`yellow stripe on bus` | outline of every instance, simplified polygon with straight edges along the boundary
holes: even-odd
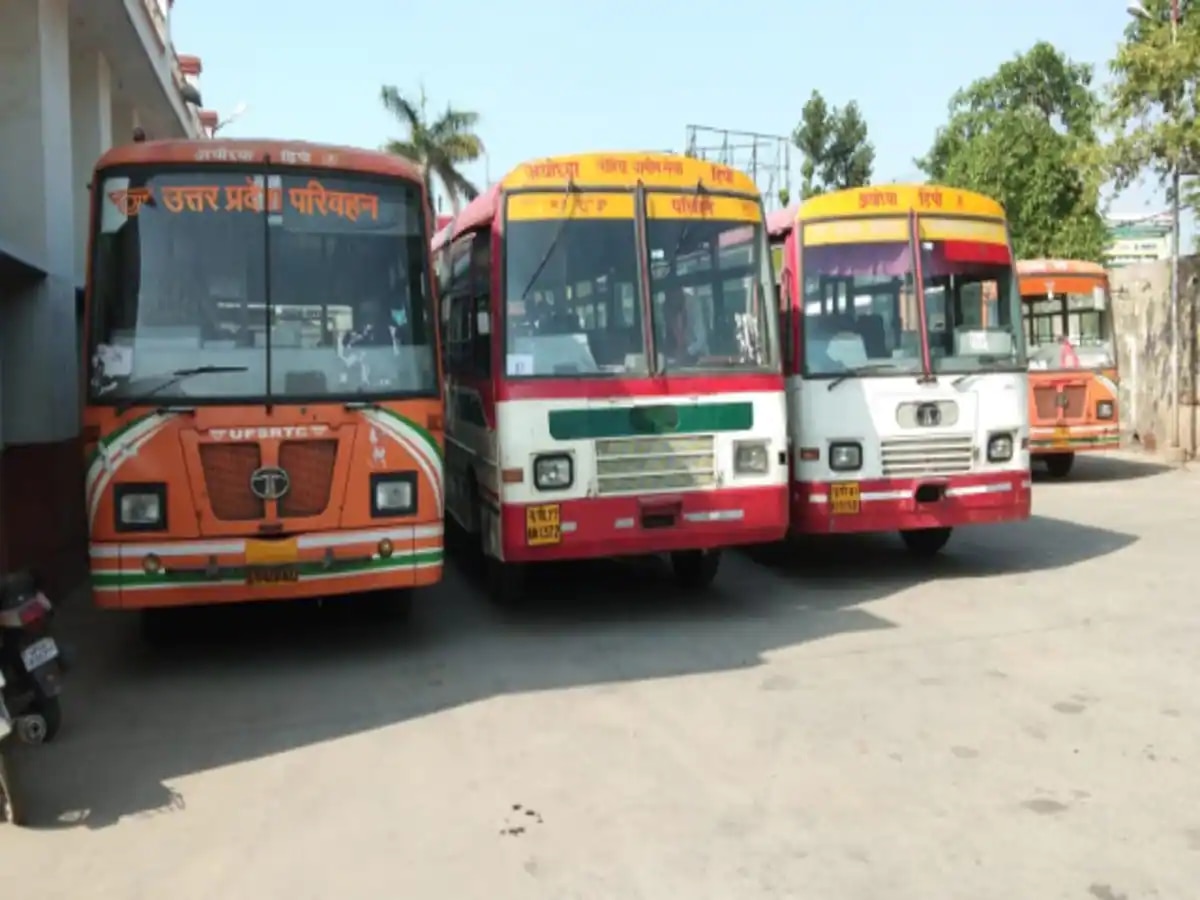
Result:
[[[701,184],[710,189],[758,195],[758,188],[745,173],[724,165],[675,154],[636,152],[602,152],[544,158],[523,163],[504,176],[501,183],[505,190],[533,187],[566,186],[569,182],[581,187],[593,186],[632,187],[640,182],[648,188],[665,187],[692,189]]]
[[[610,193],[585,192],[568,194],[536,193],[519,193],[510,195],[507,201],[507,215],[509,220],[517,221],[550,220],[568,217],[582,219],[632,219],[634,215],[634,195],[626,193]]]
[[[814,223],[805,225],[803,232],[803,243],[808,246],[830,245],[847,243],[904,242],[909,239],[909,224],[907,219],[891,218],[868,219],[858,218]]]
[[[690,194],[647,194],[647,216],[653,219],[706,219],[757,222],[762,221],[762,212],[758,199],[748,199]]]
[[[973,241],[1003,246],[1007,246],[1008,240],[1007,230],[1002,222],[989,222],[967,219],[944,217],[921,217],[919,221],[920,227],[920,235],[923,240],[958,240]]]
[[[996,201],[984,195],[969,191],[935,185],[899,184],[885,184],[843,190],[810,198],[801,204],[798,214],[799,220],[819,218],[850,216],[859,217],[915,210],[919,213],[979,216],[1000,219],[1004,218],[1004,208]]]

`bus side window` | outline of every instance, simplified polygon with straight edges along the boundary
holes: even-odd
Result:
[[[492,317],[490,301],[491,255],[490,235],[486,230],[474,233],[471,254],[471,302],[470,331],[472,347],[471,358],[472,374],[483,377],[489,376],[491,371],[491,347]]]

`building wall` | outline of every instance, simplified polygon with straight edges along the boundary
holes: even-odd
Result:
[[[1130,264],[1110,271],[1121,383],[1121,419],[1123,432],[1151,450],[1168,446],[1170,434],[1170,261]],[[1198,445],[1197,345],[1200,340],[1200,323],[1197,319],[1197,282],[1200,278],[1200,257],[1186,257],[1181,262],[1180,331],[1180,444],[1192,458]]]

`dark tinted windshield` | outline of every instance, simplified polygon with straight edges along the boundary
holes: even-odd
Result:
[[[543,194],[515,194],[508,198],[504,245],[506,282],[504,317],[506,352],[505,372],[511,377],[647,373],[642,311],[639,299],[637,243],[632,194],[599,194],[583,192],[566,197]]]
[[[749,200],[652,194],[647,197],[647,242],[649,252],[656,346],[667,371],[711,369],[770,369],[778,366],[774,285],[759,203]]]
[[[265,185],[270,209],[264,210],[264,177],[250,172],[187,172],[136,170],[101,182],[92,274],[90,392],[92,399],[117,400],[156,388],[176,370],[201,366],[229,366],[242,371],[195,375],[155,395],[158,399],[217,399],[354,397],[433,392],[436,387],[425,238],[419,192],[414,185],[352,177],[270,176]]]

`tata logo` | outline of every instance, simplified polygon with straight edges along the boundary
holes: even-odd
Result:
[[[290,487],[290,479],[286,471],[280,468],[264,467],[255,470],[250,477],[250,488],[252,493],[260,499],[268,501],[277,500],[286,495]]]
[[[276,439],[301,439],[323,436],[329,430],[327,425],[314,425],[310,426],[290,426],[256,427],[221,429],[212,429],[208,431],[208,435],[212,440],[221,441],[227,440],[236,441]]]
[[[916,421],[919,426],[926,427],[934,427],[940,424],[941,420],[941,413],[937,405],[932,403],[923,403],[917,407],[915,415]]]

